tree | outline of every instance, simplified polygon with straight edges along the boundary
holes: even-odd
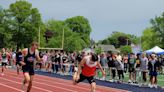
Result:
[[[98,47],[94,49],[96,54],[101,54],[102,52],[101,48],[98,48]]]
[[[125,54],[132,53],[132,49],[131,46],[121,46],[120,49],[121,53]]]
[[[164,44],[162,44],[164,41],[164,13],[160,16],[156,17],[153,19],[151,19],[152,29],[156,34],[159,40],[158,39],[159,43],[162,43],[159,45],[163,48],[164,48]]]
[[[142,41],[142,48],[143,50],[147,50],[155,46],[155,45],[159,45],[160,46],[159,42],[160,43],[158,36],[155,31],[151,28],[146,28],[143,32],[142,39],[141,37]]]
[[[8,31],[7,33],[6,30],[8,30],[8,26],[6,22],[6,14],[5,10],[1,7],[0,8],[0,48],[4,47],[8,47],[11,46],[10,42],[11,36]],[[13,44],[12,43],[12,45],[13,45]]]
[[[130,34],[126,34],[121,32],[114,32],[111,34],[112,35],[107,38],[99,42],[99,43],[109,45],[107,44],[112,44],[113,45],[117,48],[122,47],[120,46],[130,45],[132,43],[137,44],[139,39],[135,36]]]
[[[78,33],[79,37],[85,42],[84,45],[85,43],[85,47],[89,47],[90,45],[90,37],[91,29],[88,19],[83,17],[84,16],[77,16],[75,17],[74,17],[66,19],[65,23],[67,24],[71,31],[72,30],[74,32]]]
[[[62,46],[62,38],[63,32],[64,28],[63,30],[64,26],[64,22],[63,21],[53,20],[49,20],[46,24],[45,22],[46,29],[51,30],[54,34],[50,39],[49,37],[49,41],[45,47],[57,48],[61,48]],[[64,33],[67,34],[65,36],[68,34]],[[45,38],[44,39],[45,41]]]
[[[12,35],[12,40],[17,46],[18,49],[20,47],[24,46],[22,47],[27,47],[33,40],[37,40],[38,36],[38,30],[42,23],[41,17],[39,12],[37,8],[32,8],[32,5],[26,1],[25,0],[22,0],[18,1],[14,2],[16,3],[11,4],[8,10],[6,10],[7,14],[6,16],[8,16],[8,22],[6,22],[10,25],[8,27],[10,32]]]
[[[3,11],[2,7],[0,7],[0,45],[1,43],[0,48],[1,48],[5,45],[4,40],[5,37],[4,32],[5,28],[4,30],[4,9]]]
[[[71,52],[76,51],[82,50],[84,46],[85,47],[86,46],[84,40],[82,40],[78,33],[72,31],[69,27],[64,21],[53,20],[49,20],[46,24],[46,28],[52,31],[53,33],[54,31],[54,36],[48,40],[50,41],[48,42],[46,47],[59,48],[63,47],[62,46],[63,34],[63,30],[64,32],[64,50],[67,51]]]

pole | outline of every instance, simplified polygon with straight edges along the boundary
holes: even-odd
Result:
[[[142,52],[142,36],[140,36],[140,49]]]
[[[130,44],[128,43],[129,39],[126,39],[127,43],[127,45]]]
[[[62,40],[62,49],[64,49],[64,29],[63,27],[63,31]]]
[[[40,48],[40,26],[39,28],[38,38],[38,42]]]

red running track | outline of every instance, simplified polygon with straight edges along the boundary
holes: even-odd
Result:
[[[51,77],[40,75],[35,74],[33,82],[33,84],[31,92],[90,92],[90,85],[87,83],[80,83],[77,85],[73,85],[73,84],[71,80],[67,80],[58,78]],[[5,75],[4,76],[0,76],[0,92],[25,92],[22,88],[22,86],[23,74],[17,75],[16,72],[17,71],[11,70],[8,69],[5,73]],[[101,86],[97,85],[96,92],[126,92],[128,91],[124,90],[113,88]]]

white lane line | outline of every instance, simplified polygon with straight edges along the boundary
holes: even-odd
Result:
[[[45,79],[41,79],[35,78],[34,80],[40,81],[49,82],[55,84],[59,84],[65,86],[76,88],[77,88],[89,91],[91,89],[85,89],[87,88],[76,86],[78,85],[73,85],[73,82],[67,82],[67,83],[71,83],[71,85],[66,85],[66,83],[65,83],[54,82],[57,80],[49,81]],[[11,73],[7,73],[10,74],[15,75],[17,74]],[[41,76],[36,76],[39,77]],[[32,81],[35,82],[37,81]],[[16,76],[15,78],[17,78]],[[13,77],[13,76],[12,75],[12,77]],[[88,85],[88,87],[89,87],[89,86]],[[62,89],[63,89],[63,88],[62,87]],[[73,90],[72,89],[72,91],[73,91]]]
[[[17,91],[24,92],[24,91],[10,86],[0,83],[1,86],[5,86],[6,87]],[[2,89],[1,88],[1,90],[2,90]]]
[[[15,81],[14,81],[1,77],[1,79],[15,83],[22,85],[23,84]],[[48,90],[34,86],[33,85],[34,88],[44,91],[48,92],[52,92],[54,91]]]
[[[65,88],[57,86],[47,84],[35,81],[32,81],[35,83],[48,86],[51,87],[53,87],[61,89],[72,92],[77,92],[77,91]],[[17,79],[22,79],[20,78],[9,75],[7,76],[10,77]],[[8,73],[11,74],[13,73]],[[65,84],[64,86],[66,86]],[[35,78],[35,80],[36,80],[36,79]]]
[[[121,91],[125,91],[130,92],[126,90],[113,88],[104,86],[96,85],[98,89],[99,87],[99,89],[95,91],[98,91],[102,89],[105,89],[111,91],[109,90]],[[69,80],[60,79],[58,78],[54,79],[50,77],[50,78],[55,81],[57,79],[62,81],[67,81],[68,84],[69,83],[73,83]],[[84,86],[89,88],[91,86],[86,85],[86,83],[81,82],[80,85]],[[45,78],[45,80],[49,78],[48,76],[46,76],[36,75],[39,77]],[[88,90],[90,89],[87,89],[80,87],[77,86],[77,87],[83,89]],[[42,80],[43,80],[43,79],[42,78]],[[65,82],[65,83],[66,83],[66,82]]]
[[[43,77],[41,78],[42,80],[43,82],[43,80],[48,81],[49,80],[45,80],[47,79],[51,79],[55,81],[58,80],[66,82],[64,83],[55,82],[57,83],[65,86],[69,86],[81,89],[86,90],[90,90],[89,87],[91,87],[87,84],[86,86],[86,83],[81,82],[80,85],[87,87],[88,87],[88,89],[86,88],[73,85],[64,85],[67,83],[72,83],[72,81],[58,78],[55,78],[55,79],[51,77],[45,76],[40,75],[36,74],[37,77]],[[102,92],[99,90],[103,89],[110,90],[123,91],[129,92],[129,91],[121,89],[119,89],[108,87],[97,85],[98,86],[96,87],[100,89],[96,90]],[[11,73],[9,74],[13,74],[13,73]],[[51,81],[50,81],[51,83],[53,82]],[[13,71],[12,70],[12,72],[13,72]],[[15,72],[14,74],[15,75]],[[44,79],[43,79],[43,78],[44,78]]]
[[[41,76],[41,75],[37,75],[37,77],[43,77],[41,78],[41,81],[47,81],[47,82],[50,82],[53,83],[54,82],[54,83],[60,84],[65,86],[70,86],[71,87],[82,89],[87,91],[90,91],[90,86],[88,84],[86,85],[86,83],[80,83],[80,85],[84,86],[84,87],[79,87],[78,85],[66,85],[66,83],[72,83],[72,81],[69,80],[64,80],[64,79],[57,78],[55,79],[47,76]],[[97,85],[97,88],[100,88],[95,91],[100,91],[101,92],[100,90],[102,89],[106,89],[106,90],[127,91],[128,90],[116,89],[117,88],[105,87],[105,86],[100,86],[100,85]],[[56,81],[56,79],[61,80],[61,81],[67,81],[65,83],[54,82],[54,81]],[[15,73],[9,73],[9,74],[17,75]],[[48,79],[52,79],[53,80],[53,82],[52,81],[48,81]],[[38,80],[40,80],[40,79],[35,78],[35,81],[36,79]],[[87,88],[84,88],[84,87],[87,87]],[[44,79],[43,78],[44,78]],[[87,89],[88,88],[88,89]]]
[[[102,92],[99,90],[104,89],[111,91],[109,90],[122,91],[126,92],[124,91],[129,92],[128,90],[118,89],[104,86],[96,85],[96,88],[100,88],[99,89],[95,91],[99,91]],[[57,79],[57,80],[66,81],[67,81],[67,83],[72,83],[72,81],[58,78],[55,79],[52,78],[47,76],[42,76],[37,74],[38,78],[39,77],[45,78],[45,80],[49,78],[50,78],[55,81]],[[86,83],[81,82],[80,85],[84,86],[89,88],[91,86],[87,85],[86,84]],[[81,87],[75,86],[78,88],[85,89],[83,90],[88,90],[90,89],[86,89]],[[42,78],[42,80],[43,80],[43,79]],[[63,85],[64,85],[64,84],[63,83]],[[66,82],[65,82],[65,83],[66,83]]]

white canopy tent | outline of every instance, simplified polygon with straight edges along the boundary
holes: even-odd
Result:
[[[152,49],[144,51],[147,53],[154,53],[152,52],[157,53],[164,53],[164,50],[157,46],[153,47]]]

